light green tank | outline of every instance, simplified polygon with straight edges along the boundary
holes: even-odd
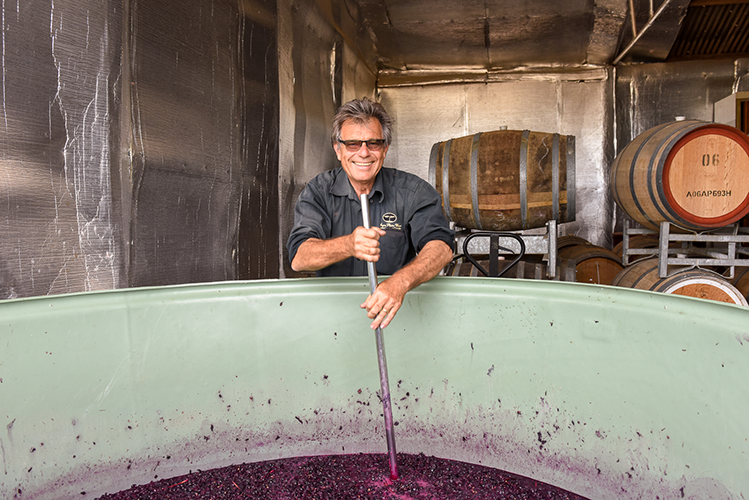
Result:
[[[225,283],[101,292],[0,302],[0,411],[5,429],[0,433],[0,498],[44,499],[90,498],[153,480],[235,463],[317,454],[386,453],[374,335],[360,306],[369,291],[366,277]],[[685,498],[716,499],[749,497],[749,310],[733,305],[628,289],[560,282],[440,277],[411,291],[395,321],[384,331],[398,450],[487,465],[541,480],[593,499]]]

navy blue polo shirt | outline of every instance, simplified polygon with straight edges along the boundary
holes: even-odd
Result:
[[[430,240],[441,240],[454,249],[454,232],[450,228],[441,208],[441,198],[432,186],[416,175],[390,168],[382,168],[376,178],[373,187],[368,196],[370,207],[370,224],[386,231],[386,235],[380,238],[380,258],[376,264],[378,274],[391,275],[412,260]],[[289,259],[293,260],[300,245],[309,238],[328,239],[350,234],[356,227],[363,225],[360,201],[343,168],[339,167],[319,174],[311,180],[300,194],[295,207],[294,224],[287,243]],[[367,262],[351,257],[316,272],[317,276],[367,276]]]

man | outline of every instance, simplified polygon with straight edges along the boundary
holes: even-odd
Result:
[[[333,121],[332,143],[341,167],[321,173],[310,181],[300,195],[295,208],[295,222],[287,244],[292,269],[296,271],[315,271],[318,276],[367,276],[367,262],[376,262],[379,274],[392,275],[380,284],[361,306],[372,320],[371,328],[387,327],[401,306],[407,292],[438,274],[452,258],[454,236],[442,212],[440,196],[429,184],[415,175],[389,168],[383,168],[383,163],[392,138],[391,119],[382,105],[365,98],[348,102],[339,109]],[[368,194],[372,226],[369,230],[362,226],[360,194]]]

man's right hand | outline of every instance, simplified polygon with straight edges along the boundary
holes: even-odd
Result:
[[[369,262],[378,262],[380,253],[379,244],[379,238],[387,233],[383,230],[377,227],[368,229],[361,226],[348,235],[325,240],[310,238],[301,244],[292,262],[292,270],[297,271],[315,271],[350,257],[354,257]]]
[[[380,253],[379,238],[387,233],[383,230],[377,227],[368,229],[360,225],[350,234],[351,248],[352,255],[358,259],[370,262],[378,262]]]

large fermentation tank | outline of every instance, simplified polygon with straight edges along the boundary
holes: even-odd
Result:
[[[369,291],[365,277],[225,283],[84,293],[48,298],[18,299],[0,304],[0,407],[2,413],[0,497],[31,499],[87,498],[162,478],[234,463],[316,454],[383,453],[383,475],[387,470],[374,337],[360,303]],[[749,492],[746,459],[749,448],[745,419],[749,406],[749,388],[742,382],[749,374],[749,310],[733,305],[641,291],[575,283],[441,277],[412,290],[394,322],[385,331],[398,450],[489,465],[547,482],[593,499],[685,498],[718,499],[745,497]]]

